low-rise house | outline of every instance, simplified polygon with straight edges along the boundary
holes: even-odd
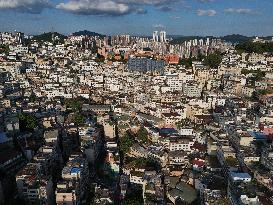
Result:
[[[170,177],[168,180],[167,178],[165,182],[167,185],[167,196],[170,201],[174,204],[184,203],[185,204],[190,204],[194,202],[197,198],[197,195],[196,190],[189,185],[184,182],[180,182],[178,178],[176,181],[174,177]]]
[[[50,202],[53,198],[53,192],[52,194],[53,185],[52,181],[44,176],[40,175],[40,165],[35,163],[28,163],[16,176],[16,183],[20,198],[21,197],[29,203],[32,204],[46,204]]]

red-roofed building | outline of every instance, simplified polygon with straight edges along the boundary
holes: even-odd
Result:
[[[165,61],[169,64],[176,64],[176,66],[179,62],[179,58],[180,59],[178,55],[173,54],[169,54],[165,56]]]
[[[195,158],[192,163],[193,163],[193,170],[198,171],[203,171],[203,169],[205,165],[205,160],[201,159]]]
[[[273,126],[271,125],[266,125],[260,124],[259,127],[262,132],[266,135],[268,135],[273,134]]]

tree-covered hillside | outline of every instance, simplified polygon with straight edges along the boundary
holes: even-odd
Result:
[[[251,42],[247,42],[245,43],[239,44],[236,46],[236,50],[240,51],[241,52],[254,53],[252,52],[256,53],[273,52],[273,42],[261,43],[257,42],[255,43]]]

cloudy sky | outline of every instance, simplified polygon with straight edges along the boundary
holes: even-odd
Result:
[[[0,31],[11,31],[15,30],[22,31],[28,34],[36,34],[46,32],[53,30],[65,34],[84,29],[105,34],[115,34],[126,33],[134,35],[151,35],[153,30],[166,30],[168,34],[187,35],[214,35],[219,36],[229,34],[260,35],[273,35],[273,0],[0,0]]]

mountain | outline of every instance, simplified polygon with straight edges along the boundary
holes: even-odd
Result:
[[[105,37],[105,35],[94,32],[89,31],[85,30],[81,31],[75,32],[71,35],[75,36],[79,36],[83,35],[84,36],[96,36]]]
[[[263,37],[263,39],[268,40],[272,40],[273,38],[273,36],[265,36],[267,37]]]
[[[60,40],[61,43],[62,41],[63,43],[64,39],[68,38],[64,35],[56,32],[47,32],[49,33],[44,33],[39,35],[33,36],[32,40],[34,40],[44,42],[49,41],[47,42],[52,42],[52,37],[56,37],[58,36]]]
[[[266,43],[254,42],[248,41],[250,42],[246,42],[239,44],[237,44],[235,48],[239,51],[242,52],[253,53],[259,53],[261,54],[266,52],[273,53],[273,42],[271,41]],[[266,39],[264,36],[262,39]],[[270,38],[269,39],[270,41]]]
[[[254,38],[255,37],[249,37],[237,34],[231,34],[233,35],[229,35],[221,37],[219,38],[227,42],[233,43],[234,44],[238,44],[247,42]]]

